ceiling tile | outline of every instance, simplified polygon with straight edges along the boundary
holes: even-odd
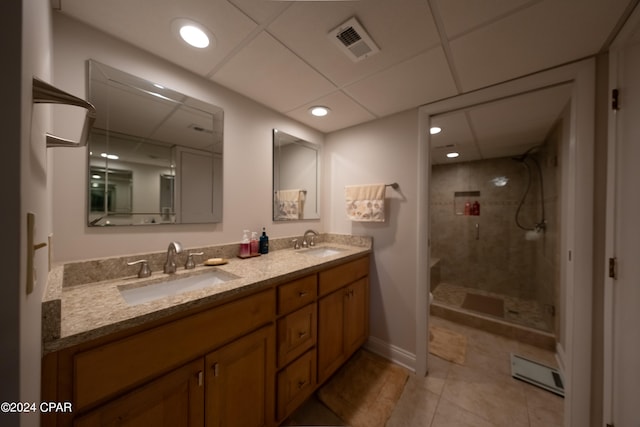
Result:
[[[274,17],[278,15],[293,4],[293,2],[285,1],[268,1],[260,0],[262,1],[250,0],[229,0],[229,2],[233,4],[244,13],[257,23],[260,24],[267,22]]]
[[[321,131],[326,133],[375,119],[376,117],[346,95],[341,92],[336,92],[316,100],[301,107],[287,113],[288,116]],[[308,109],[315,105],[322,105],[330,107],[330,114],[324,117],[315,117],[310,114]]]
[[[430,136],[431,150],[431,160],[433,164],[444,164],[456,162],[477,160],[482,159],[475,143],[475,139],[467,118],[464,111],[459,111],[454,113],[440,115],[432,117],[431,122],[431,126],[439,126],[442,130],[440,133]],[[447,158],[446,154],[452,151],[458,152],[460,156],[454,159]]]
[[[589,7],[585,7],[581,0],[545,0],[488,26],[467,34],[450,42],[450,46],[453,57],[453,65],[462,85],[462,90],[466,92],[591,55],[599,51],[628,2],[624,0],[589,2]]]
[[[219,62],[223,59],[249,34],[256,28],[256,24],[225,0],[183,0],[179,2],[171,0],[139,0],[135,1],[125,0],[64,0],[61,7],[64,13],[99,29],[182,66],[200,75],[205,75]],[[172,32],[171,23],[175,18],[191,18],[208,28],[216,38],[216,46],[204,49],[192,48],[183,42]]]
[[[455,84],[451,76],[443,50],[438,47],[399,64],[349,86],[343,90],[376,115],[383,116],[415,107],[456,94]]]
[[[434,13],[439,15],[444,25],[447,36],[450,40],[463,33],[488,23],[515,11],[525,6],[537,3],[540,0],[458,0],[454,1],[446,0],[434,0]]]
[[[513,97],[483,105],[470,110],[468,114],[478,142],[482,148],[482,154],[487,157],[492,157],[494,150],[516,145],[515,151],[525,151],[533,146],[543,143],[549,132],[560,116],[562,111],[569,101],[571,94],[571,85],[562,85]],[[513,151],[507,155],[515,155]]]
[[[314,67],[338,86],[342,86],[389,67],[394,64],[412,57],[419,53],[435,46],[440,42],[427,2],[423,0],[395,0],[391,6],[389,0],[368,0],[351,2],[297,2],[288,9],[269,26],[269,31],[289,48],[307,60]],[[379,48],[380,52],[356,63],[344,54],[329,38],[327,34],[354,15]]]
[[[335,90],[334,86],[327,80],[267,33],[261,33],[241,51],[219,69],[211,78],[217,82],[235,91],[243,94],[280,112],[286,112],[307,103],[309,99],[317,99]]]

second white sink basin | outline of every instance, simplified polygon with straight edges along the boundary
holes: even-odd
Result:
[[[164,281],[151,283],[141,286],[136,284],[119,286],[120,293],[124,300],[130,305],[135,305],[140,304],[158,299],[180,294],[185,292],[212,287],[230,280],[237,279],[238,277],[230,273],[219,270],[214,270],[206,273],[179,278],[172,277],[168,280]]]
[[[304,249],[298,253],[319,257],[326,257],[338,254],[344,251],[343,249],[331,247],[318,247],[316,248]]]

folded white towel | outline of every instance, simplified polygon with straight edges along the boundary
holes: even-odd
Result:
[[[385,200],[385,194],[386,184],[373,184],[371,185],[354,185],[345,187],[346,212],[349,219],[353,221],[370,222],[385,222],[385,210],[384,206]]]
[[[281,220],[290,220],[303,218],[305,195],[304,190],[296,189],[289,190],[284,190],[276,191],[275,200],[276,198],[274,218]]]

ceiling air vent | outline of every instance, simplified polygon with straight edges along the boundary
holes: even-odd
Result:
[[[338,45],[341,50],[355,62],[360,61],[378,52],[379,49],[355,17],[350,19],[333,30],[328,35],[331,40]]]

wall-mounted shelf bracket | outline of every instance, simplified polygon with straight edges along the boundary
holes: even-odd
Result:
[[[86,109],[87,111],[80,139],[76,141],[59,137],[48,133],[46,135],[46,144],[47,148],[58,147],[79,147],[86,146],[90,130],[96,118],[96,111],[94,106],[90,103],[82,99],[63,91],[48,83],[42,81],[34,77],[33,80],[33,103],[47,103],[68,105],[81,107]]]

